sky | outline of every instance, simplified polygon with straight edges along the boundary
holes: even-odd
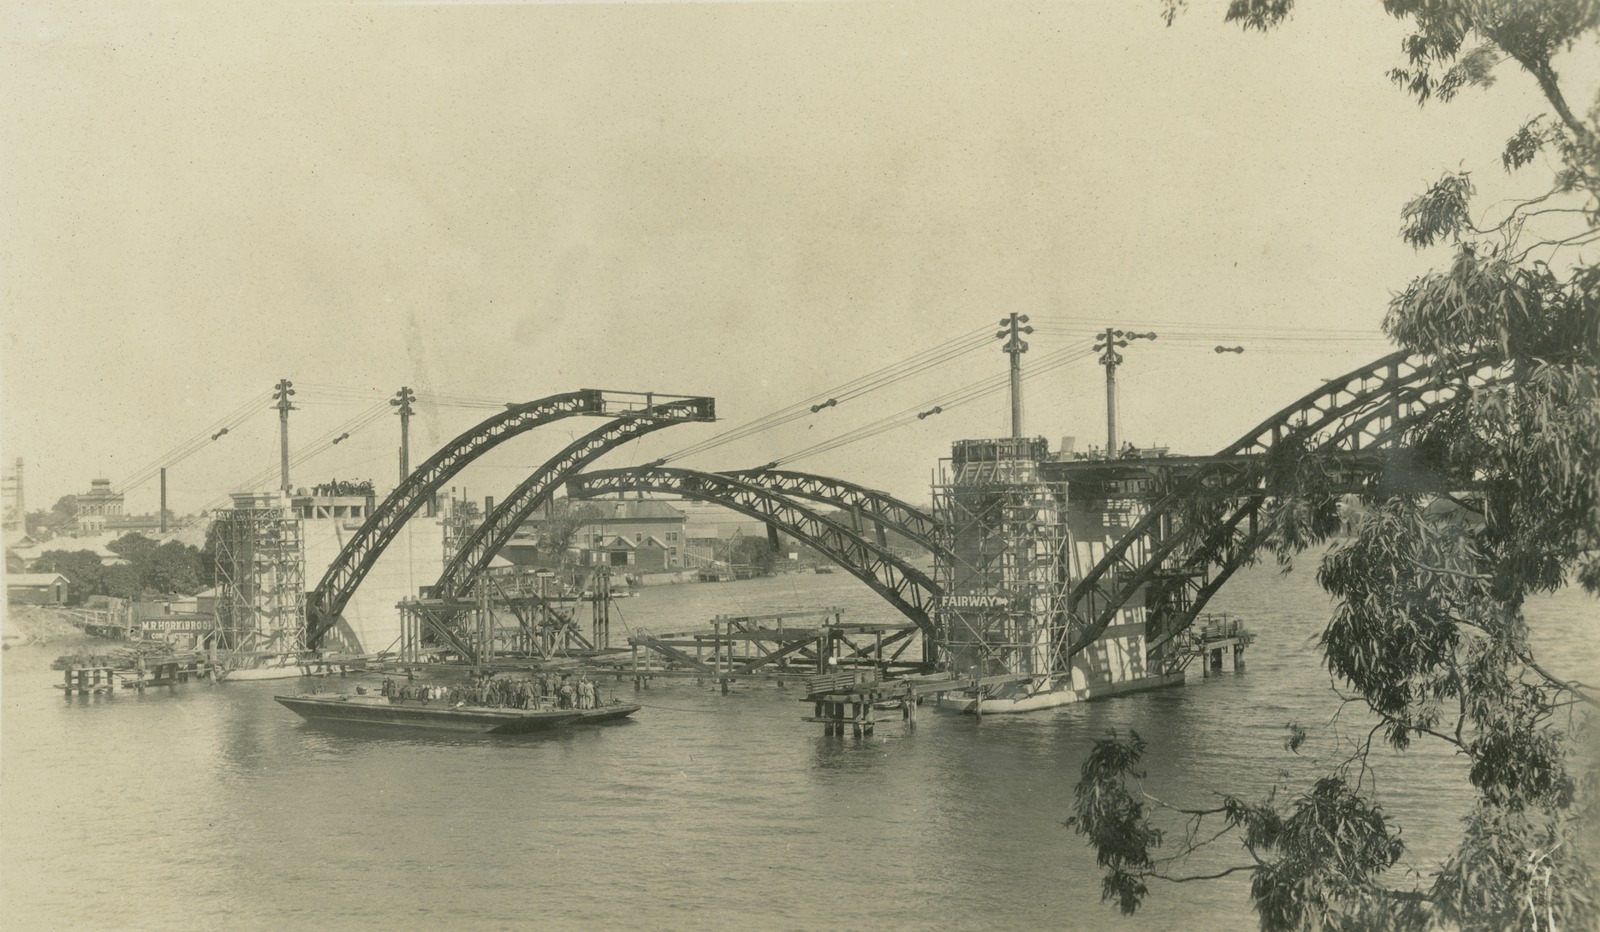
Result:
[[[1155,0],[1015,2],[505,3],[7,3],[0,4],[0,197],[0,456],[24,459],[30,510],[105,476],[128,493],[130,511],[155,510],[154,466],[167,464],[172,509],[196,511],[252,480],[275,487],[278,421],[266,395],[281,377],[297,386],[290,428],[297,487],[337,478],[395,481],[398,423],[383,401],[403,384],[422,395],[412,426],[412,464],[503,405],[583,387],[715,396],[721,424],[672,427],[611,454],[599,466],[642,464],[889,367],[883,388],[673,464],[723,470],[769,463],[1007,370],[994,324],[1015,311],[1036,326],[1024,364],[1024,433],[1105,443],[1104,371],[1084,350],[1107,325],[1159,334],[1127,349],[1118,377],[1122,437],[1193,454],[1218,449],[1306,391],[1389,350],[1378,329],[1391,295],[1446,255],[1400,242],[1400,206],[1446,170],[1471,169],[1484,207],[1540,191],[1547,164],[1507,179],[1497,158],[1506,136],[1545,108],[1530,78],[1506,68],[1495,87],[1422,109],[1387,80],[1406,29],[1374,3],[1303,2],[1288,25],[1264,37],[1222,23],[1223,1],[1195,0],[1169,29]],[[785,463],[922,500],[953,439],[1006,435],[1010,404],[999,391],[868,439]],[[464,495],[498,497],[592,422],[574,418],[504,444],[456,481]],[[1600,55],[1581,47],[1556,62],[1580,102],[1594,100]],[[891,368],[965,337],[972,349],[918,374]]]

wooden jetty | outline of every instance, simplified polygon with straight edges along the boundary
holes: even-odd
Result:
[[[843,736],[847,728],[857,737],[871,737],[878,723],[899,720],[908,731],[915,729],[917,708],[925,698],[978,686],[996,685],[1013,679],[1009,674],[980,680],[964,679],[948,674],[908,674],[892,679],[881,679],[875,671],[857,668],[807,678],[805,701],[813,705],[814,715],[804,717],[802,721],[823,723],[825,735]]]
[[[824,723],[824,734],[843,736],[848,726],[856,737],[872,737],[876,723],[897,719],[904,721],[908,729],[914,729],[916,701],[904,681],[881,681],[873,671],[853,670],[810,677],[806,682],[806,701],[814,705],[814,715],[805,717],[803,721]],[[878,711],[897,708],[899,715],[880,717]]]
[[[1192,635],[1189,641],[1189,652],[1192,657],[1198,657],[1201,661],[1202,676],[1207,677],[1224,672],[1224,658],[1231,655],[1231,670],[1238,673],[1244,670],[1244,651],[1255,640],[1255,635],[1247,630],[1239,620],[1224,614],[1219,616],[1208,615],[1203,617],[1203,623],[1191,629]]]
[[[56,686],[67,696],[102,693],[113,694],[117,686],[142,690],[147,687],[179,685],[193,679],[206,679],[215,683],[223,666],[213,657],[202,651],[173,652],[166,650],[153,650],[135,646],[103,654],[75,654],[58,657],[52,664],[52,669],[64,671],[64,681]]]

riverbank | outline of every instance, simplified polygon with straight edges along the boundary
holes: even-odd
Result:
[[[91,639],[81,629],[72,623],[70,614],[60,609],[44,606],[22,605],[7,605],[4,610],[3,619],[0,623],[0,642],[7,648],[26,645],[78,643]]]

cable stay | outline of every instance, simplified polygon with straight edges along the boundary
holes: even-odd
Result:
[[[840,448],[925,419],[998,392],[1009,386],[1009,376],[1004,373],[981,379],[931,400],[905,409],[773,461],[766,468],[774,468]],[[1064,366],[1093,356],[1095,351],[1079,347],[1068,347],[1043,356],[1022,375],[1023,381],[1051,372]]]
[[[159,473],[161,468],[175,465],[207,446],[214,440],[237,428],[250,417],[266,409],[265,404],[272,392],[267,391],[254,396],[173,449],[138,468],[115,484],[116,488],[126,490],[135,487]]]
[[[415,392],[414,402],[437,407],[484,409],[503,409],[509,403],[500,399],[421,390]],[[303,388],[311,389],[319,395],[333,397],[347,401],[367,401],[392,397],[393,391],[376,388],[358,388],[317,383],[301,383]]]
[[[1377,336],[1371,328],[1291,327],[1280,325],[1247,324],[1229,325],[1202,325],[1191,319],[1165,319],[1113,313],[1094,317],[1044,316],[1034,315],[1034,325],[1056,330],[1064,330],[1076,333],[1083,327],[1093,330],[1104,329],[1108,316],[1119,321],[1116,325],[1126,328],[1160,327],[1172,330],[1194,330],[1200,332],[1213,332],[1219,329],[1231,332],[1248,332],[1309,335],[1340,334],[1371,337]]]
[[[352,435],[383,419],[390,409],[386,400],[370,407],[304,445],[289,458],[291,468],[301,465],[335,448],[332,441],[342,434]],[[222,495],[204,504],[193,518],[176,526],[173,531],[180,531],[192,525],[199,520],[199,515],[222,507],[230,502],[232,494],[256,489],[269,483],[279,473],[280,465],[274,465],[251,476]]]
[[[967,333],[844,384],[824,391],[733,429],[670,454],[659,462],[664,463],[706,451],[819,412],[943,364],[987,345],[988,326]]]

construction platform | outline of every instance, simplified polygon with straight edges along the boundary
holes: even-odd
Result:
[[[195,651],[178,653],[140,650],[136,647],[120,649],[107,654],[77,654],[60,656],[52,664],[52,669],[64,671],[64,682],[56,685],[68,696],[101,693],[113,694],[117,687],[135,688],[142,692],[147,687],[170,686],[185,683],[192,679],[207,679],[215,683],[224,670],[222,663],[205,652]]]
[[[657,675],[681,676],[718,681],[726,689],[729,682],[749,678],[783,681],[804,679],[842,667],[868,669],[880,677],[920,670],[920,662],[900,659],[917,639],[918,629],[915,625],[846,623],[839,608],[820,610],[715,617],[711,629],[657,634],[638,628],[629,639],[631,669],[639,679]]]

